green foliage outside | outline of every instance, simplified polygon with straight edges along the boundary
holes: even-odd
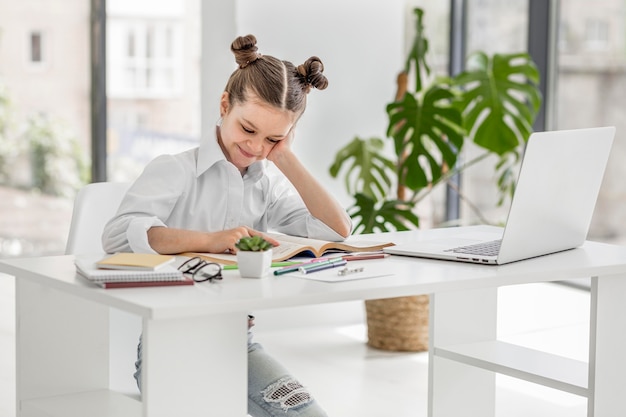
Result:
[[[16,156],[17,152],[16,146],[9,140],[10,108],[10,103],[8,90],[4,84],[0,81],[0,184],[8,182],[9,172],[9,162]]]
[[[355,198],[349,212],[355,223],[354,233],[369,233],[378,231],[401,230],[419,226],[419,219],[414,210],[417,204],[439,184],[445,183],[457,173],[483,160],[489,155],[497,155],[499,160],[494,169],[498,175],[497,185],[500,195],[499,205],[513,193],[516,176],[512,170],[519,159],[521,151],[532,130],[532,124],[540,106],[539,73],[530,56],[526,53],[496,54],[490,57],[482,52],[477,52],[468,57],[465,71],[455,77],[439,76],[433,78],[427,60],[428,43],[423,30],[423,10],[415,9],[416,35],[404,69],[398,78],[398,91],[395,100],[386,106],[389,122],[386,134],[393,141],[394,157],[389,159],[382,153],[386,140],[378,138],[363,139],[358,137],[337,152],[329,173],[336,178],[342,173],[347,191]],[[457,163],[464,145],[470,140],[484,150],[483,154],[461,166]],[[408,91],[408,78],[412,74],[414,91]]]
[[[87,162],[75,136],[63,123],[42,115],[34,115],[28,121],[24,138],[29,146],[31,158],[31,167],[33,178],[33,188],[37,189],[46,194],[56,195],[69,197],[74,195],[75,191],[87,182],[89,173]]]
[[[62,121],[40,114],[33,115],[27,121],[21,133],[16,133],[12,119],[11,104],[8,90],[0,81],[0,184],[14,187],[34,189],[46,194],[68,197],[73,197],[78,189],[89,181],[89,163],[74,134]],[[15,179],[16,162],[21,159],[25,159],[29,161],[31,183],[26,184],[20,179]]]

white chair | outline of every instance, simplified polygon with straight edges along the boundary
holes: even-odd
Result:
[[[66,254],[78,255],[104,253],[101,242],[101,236],[105,225],[115,214],[122,199],[129,187],[130,183],[99,182],[86,185],[76,195],[71,223],[66,248]],[[125,392],[131,395],[137,396],[137,389],[132,376],[136,354],[137,341],[141,330],[141,321],[139,317],[123,311],[111,308],[109,317],[110,323],[109,345],[110,353],[110,386],[120,392]]]
[[[101,182],[85,185],[76,195],[65,254],[85,254],[102,253],[101,235],[105,225],[115,214],[122,199],[129,187],[129,183]]]

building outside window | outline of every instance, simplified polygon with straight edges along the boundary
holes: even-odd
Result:
[[[38,31],[34,31],[30,33],[30,62],[34,64],[42,63],[44,61],[43,56],[44,53],[43,48],[43,34]]]

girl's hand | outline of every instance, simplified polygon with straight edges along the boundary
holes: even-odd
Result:
[[[295,128],[292,128],[286,136],[281,140],[277,142],[267,156],[267,159],[277,164],[282,160],[285,155],[291,155],[292,153],[291,146],[294,140],[295,136]]]
[[[245,226],[241,226],[236,228],[217,232],[208,233],[208,237],[209,237],[206,251],[210,253],[236,253],[237,249],[234,245],[243,237],[260,236],[275,246],[279,246],[279,242],[272,238],[263,234],[263,233]]]

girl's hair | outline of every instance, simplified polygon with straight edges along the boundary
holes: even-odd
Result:
[[[299,116],[304,112],[306,105],[306,96],[312,87],[322,90],[328,86],[328,80],[322,73],[324,69],[323,63],[319,58],[314,56],[306,60],[304,64],[295,67],[291,62],[283,61],[271,56],[261,54],[257,52],[256,39],[254,35],[247,35],[234,40],[231,45],[231,49],[239,66],[231,75],[224,90],[229,93],[229,104],[245,103],[250,93],[254,94],[263,101],[278,108],[295,112]]]

